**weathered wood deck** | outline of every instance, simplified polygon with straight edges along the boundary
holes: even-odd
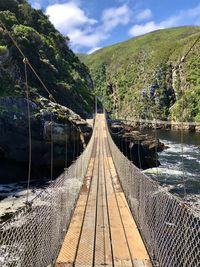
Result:
[[[59,255],[57,259],[56,267],[77,266],[89,267],[94,266],[121,266],[144,267],[152,267],[149,257],[135,222],[130,211],[119,181],[109,147],[105,125],[104,115],[97,113],[95,128],[95,140],[92,155],[80,194],[69,228]]]

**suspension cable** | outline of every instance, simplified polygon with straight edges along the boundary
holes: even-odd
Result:
[[[31,119],[30,108],[29,91],[28,81],[27,68],[28,59],[26,58],[24,58],[23,61],[24,65],[25,81],[26,94],[27,104],[28,122],[28,131],[29,149],[29,160],[28,171],[27,186],[27,190],[26,203],[29,203],[29,194],[30,184],[31,176],[32,158],[32,146],[31,129]]]
[[[15,39],[9,31],[5,25],[2,21],[3,20],[0,20],[0,24],[5,32],[7,33],[9,37],[12,41],[13,43],[16,47],[21,55],[22,55],[23,59],[26,59],[26,65],[28,65],[34,74],[41,84],[42,86],[48,94],[50,100],[52,100],[57,104],[59,104],[55,99],[54,97],[42,80],[33,66],[25,55],[21,48],[20,47]],[[73,125],[77,128],[81,136],[81,132],[80,128],[76,124],[72,122]],[[82,143],[83,141],[83,145],[85,148],[85,144],[83,138],[81,138]],[[96,110],[97,108],[97,99],[96,101]]]
[[[198,36],[198,37],[191,46],[185,54],[184,57],[183,55],[180,61],[176,66],[174,69],[175,72],[184,61],[185,63],[185,60],[188,56],[192,50],[200,40],[200,36]]]
[[[48,94],[50,100],[52,100],[57,104],[59,104],[55,99],[54,97],[42,80],[35,69],[32,65],[28,59],[25,55],[21,48],[19,46],[17,42],[8,30],[3,22],[0,19],[0,24],[8,35],[18,50],[22,56],[22,57],[27,59],[27,64],[35,75],[36,77],[39,81],[45,90]],[[76,125],[72,122],[78,130],[80,133],[81,135],[81,131],[77,125]],[[83,144],[85,147],[84,141]],[[96,108],[97,110],[97,107]]]
[[[55,99],[47,88],[42,80],[39,76],[38,74],[32,65],[29,61],[28,58],[27,58],[15,39],[8,30],[3,22],[0,19],[0,24],[5,31],[8,35],[22,56],[22,57],[27,59],[27,64],[31,69],[37,78],[40,82],[43,87],[48,94],[52,98],[55,103],[57,103]]]
[[[32,149],[31,130],[31,121],[30,108],[29,91],[28,82],[27,65],[28,65],[45,90],[48,94],[51,101],[53,100],[56,104],[58,104],[57,102],[48,89],[32,65],[27,58],[15,39],[12,35],[8,30],[3,22],[0,19],[0,24],[3,29],[8,35],[19,52],[23,58],[23,62],[25,67],[25,80],[26,94],[27,102],[28,122],[29,142],[29,158],[28,175],[26,203],[29,204],[29,196],[30,182],[31,176],[32,156]],[[51,183],[53,179],[53,126],[52,111],[51,113],[51,138],[50,136],[51,142],[51,158],[50,160],[51,164],[50,177]]]
[[[0,18],[0,24],[5,32],[6,32],[16,47],[24,59],[25,58],[27,57],[25,55],[19,46],[16,41],[10,33],[3,22],[2,21]]]

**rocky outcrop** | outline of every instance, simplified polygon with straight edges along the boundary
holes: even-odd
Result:
[[[31,119],[32,162],[32,179],[37,179],[45,177],[49,177],[51,157],[51,143],[53,140],[54,168],[54,175],[55,177],[62,172],[64,167],[69,164],[78,156],[89,139],[91,134],[91,127],[75,113],[65,107],[55,104],[44,98],[35,97],[30,103]],[[2,97],[0,100],[0,183],[27,180],[27,174],[29,154],[28,116],[27,115],[27,100],[19,97]],[[51,132],[53,137],[51,141]]]
[[[132,120],[128,118],[125,119],[121,118],[121,122],[122,121],[126,124],[130,125],[135,128],[141,127],[139,128],[144,129],[158,129],[169,130],[180,131],[182,130],[188,132],[200,132],[200,123],[198,122],[182,122],[170,121],[152,120],[141,120],[143,119],[137,120]]]
[[[176,98],[175,91],[173,85],[173,68],[171,64],[162,63],[157,66],[157,67],[153,76],[153,82],[148,88],[144,88],[142,91],[142,99],[145,101],[149,102],[151,106],[155,105],[163,112],[159,112],[163,117],[165,119],[168,117],[169,113],[169,108],[176,102]],[[145,119],[146,114],[145,113],[147,107],[144,107],[144,110],[142,115]],[[158,113],[158,109],[156,112]]]
[[[160,162],[158,161],[158,157],[157,153],[162,151],[165,149],[165,145],[158,140],[151,136],[147,135],[143,135],[133,127],[119,121],[117,122],[111,122],[111,133],[114,140],[117,145],[122,152],[138,167],[142,169],[146,169],[156,167],[160,165]]]

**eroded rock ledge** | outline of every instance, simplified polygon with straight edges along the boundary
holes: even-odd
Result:
[[[112,136],[115,142],[119,148],[138,168],[145,169],[156,167],[160,165],[157,153],[162,151],[166,148],[164,144],[157,139],[157,140],[153,137],[148,135],[144,135],[137,131],[135,127],[126,124],[120,121],[110,121],[111,131]]]

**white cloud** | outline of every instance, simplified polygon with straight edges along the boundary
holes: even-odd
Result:
[[[94,48],[93,48],[87,52],[87,54],[91,54],[101,49],[103,47],[96,47]]]
[[[62,4],[56,4],[48,6],[45,13],[49,16],[50,20],[59,31],[64,35],[68,35],[71,41],[72,46],[76,51],[80,47],[89,47],[89,48],[97,46],[97,43],[101,41],[106,36],[101,32],[97,32],[94,27],[97,22],[94,18],[89,18],[85,13],[79,6],[77,1],[72,1]]]
[[[172,27],[188,25],[198,25],[200,14],[200,5],[198,5],[198,6],[192,9],[184,10],[180,11],[177,15],[169,17],[169,18],[158,23],[151,21],[144,24],[137,24],[132,27],[129,31],[129,35],[133,36],[137,36],[160,29],[162,29]]]
[[[87,47],[92,48],[96,47],[99,42],[106,38],[105,34],[97,31],[91,32],[87,31],[83,31],[79,29],[75,29],[71,32],[69,32],[69,36],[73,46],[77,49],[80,47]]]
[[[146,20],[151,18],[152,16],[153,15],[151,10],[150,9],[146,9],[142,11],[141,11],[136,15],[136,19],[140,21],[142,20]]]
[[[59,31],[63,34],[69,36],[73,49],[77,50],[81,47],[86,47],[94,49],[98,46],[98,43],[105,39],[109,38],[109,32],[119,25],[125,25],[129,23],[130,19],[130,11],[127,5],[123,5],[119,7],[110,8],[103,11],[101,21],[99,22],[96,20],[87,16],[85,12],[81,8],[79,2],[72,0],[71,1],[63,4],[55,4],[48,6],[45,13],[49,16],[50,20]]]
[[[160,25],[155,23],[156,22],[150,21],[152,22],[149,22],[145,24],[137,25],[139,24],[134,25],[129,31],[129,35],[133,36],[137,36],[145,34],[149,32],[151,32],[159,29],[163,29],[163,26]]]
[[[110,31],[119,25],[127,25],[130,21],[130,17],[131,13],[129,7],[126,5],[122,5],[122,6],[115,8],[111,8],[104,10],[103,14],[102,15],[103,26],[105,31],[108,32]]]
[[[66,34],[75,28],[84,25],[94,25],[97,21],[94,19],[88,18],[83,10],[78,7],[74,2],[67,2],[69,3],[50,5],[52,6],[48,6],[46,10],[46,14],[50,16],[50,20],[55,26],[58,29],[63,33]]]

